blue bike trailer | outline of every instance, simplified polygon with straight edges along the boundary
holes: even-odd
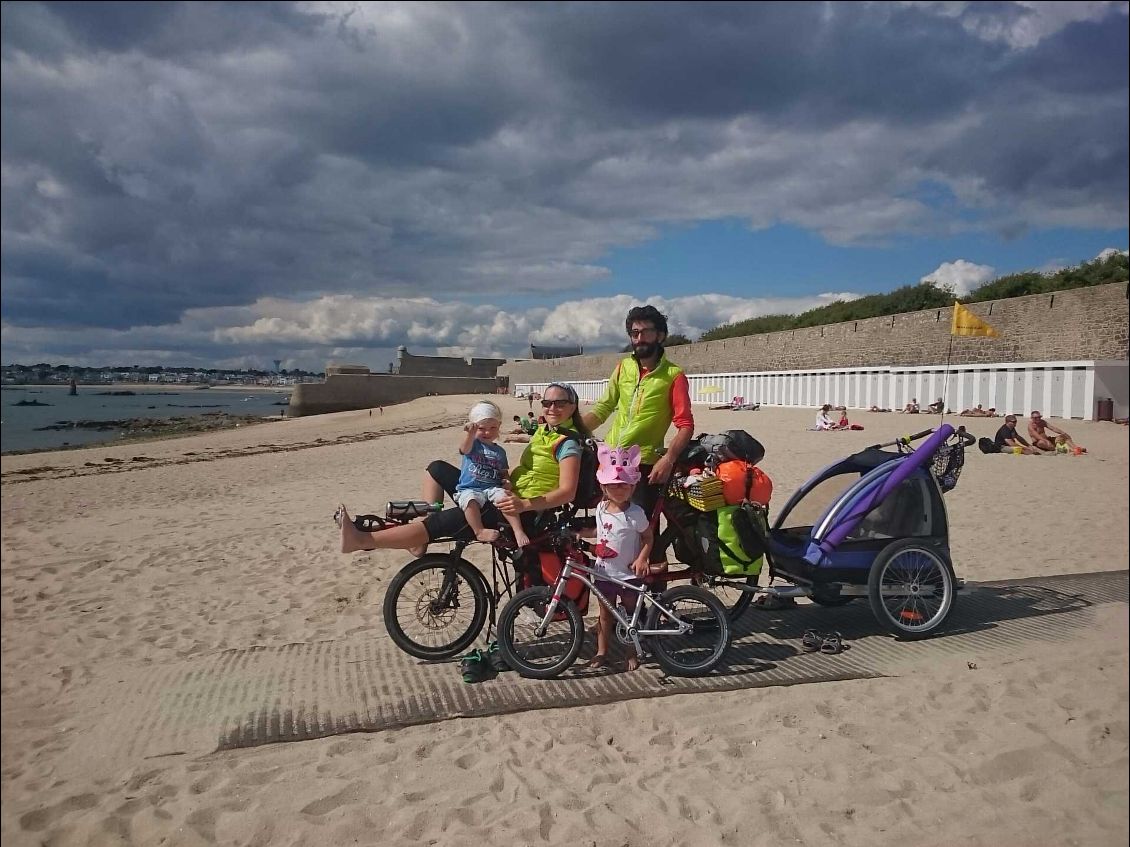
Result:
[[[771,575],[820,590],[821,586],[836,584],[865,585],[876,558],[891,544],[908,538],[932,545],[948,562],[948,523],[941,493],[930,469],[934,453],[953,433],[952,426],[944,425],[912,453],[897,453],[871,447],[824,468],[796,491],[779,514],[770,533]]]

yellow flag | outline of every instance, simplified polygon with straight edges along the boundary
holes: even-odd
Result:
[[[951,336],[975,336],[998,337],[997,330],[959,303],[955,301],[951,327]]]

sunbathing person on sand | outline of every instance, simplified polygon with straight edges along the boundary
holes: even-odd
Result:
[[[958,416],[981,417],[996,417],[997,413],[995,407],[985,410],[983,409],[981,404],[977,404],[973,409],[965,409],[960,412]]]
[[[994,442],[997,452],[1006,453],[1013,453],[1019,455],[1041,455],[1040,451],[1030,445],[1016,430],[1017,417],[1008,414],[1005,419],[1005,423],[1001,426],[996,434]]]
[[[842,428],[841,425],[833,421],[831,416],[832,406],[829,404],[824,404],[817,416],[813,429],[817,431],[828,431]]]
[[[1028,433],[1034,447],[1047,452],[1072,452],[1077,454],[1086,452],[1085,448],[1078,447],[1072,440],[1069,434],[1051,424],[1043,418],[1039,411],[1032,411],[1028,427]]]
[[[511,494],[481,508],[483,527],[497,528],[505,515],[520,515],[527,535],[531,530],[536,513],[571,503],[575,496],[580,472],[582,439],[588,437],[579,412],[576,391],[568,384],[552,383],[542,393],[541,403],[545,411],[546,425],[537,430],[509,478]],[[343,553],[377,549],[406,549],[419,557],[429,544],[438,538],[468,540],[475,537],[462,509],[452,508],[429,514],[420,520],[375,531],[362,531],[354,525],[346,507],[342,505],[335,516],[341,531],[341,549]],[[453,497],[460,477],[460,470],[446,461],[435,461],[428,466],[423,483],[423,500],[430,503],[441,502],[445,492]]]

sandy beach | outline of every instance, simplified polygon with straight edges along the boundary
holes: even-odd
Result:
[[[2,836],[8,845],[580,844],[585,845],[1124,845],[1128,834],[1128,622],[1126,602],[1095,605],[1067,639],[1034,640],[1005,655],[986,649],[880,678],[670,696],[577,708],[540,710],[219,752],[213,746],[130,758],[126,737],[103,734],[116,682],[218,654],[299,644],[388,642],[379,608],[389,579],[410,557],[397,551],[341,556],[331,516],[338,501],[360,511],[381,511],[386,500],[416,496],[423,468],[431,458],[453,458],[470,397],[432,397],[378,411],[317,416],[150,443],[2,458]],[[1130,454],[1125,426],[1055,420],[1091,451],[1086,456],[984,456],[973,449],[958,487],[947,498],[955,569],[969,583],[1124,570],[1128,567]],[[765,442],[777,509],[817,469],[862,447],[935,424],[936,417],[853,412],[864,432],[808,432],[816,410],[695,411],[700,432],[744,427]],[[1000,420],[948,418],[991,438]],[[506,417],[527,412],[526,401],[502,398]],[[510,444],[512,462],[524,445]]]

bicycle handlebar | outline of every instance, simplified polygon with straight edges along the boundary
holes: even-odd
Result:
[[[931,428],[912,435],[902,436],[892,441],[873,445],[873,449],[880,449],[886,447],[900,445],[908,445],[912,442],[930,435],[935,431]]]
[[[934,429],[930,428],[918,433],[904,437],[904,442],[911,442],[928,436],[934,432]]]
[[[891,446],[907,446],[912,442],[928,436],[936,431],[932,428],[911,435],[903,436],[892,441],[874,445],[872,449],[879,449]],[[969,447],[976,443],[976,437],[967,432],[963,426],[954,432],[954,436],[960,439],[965,447]]]

